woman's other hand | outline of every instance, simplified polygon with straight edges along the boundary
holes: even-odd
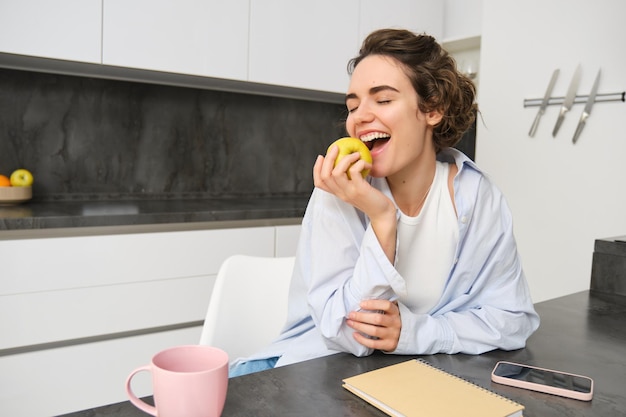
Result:
[[[365,300],[360,303],[361,311],[353,311],[349,313],[348,318],[346,322],[348,326],[355,330],[354,337],[360,344],[369,348],[389,352],[393,352],[398,346],[402,324],[399,309],[397,302],[373,299],[371,300]]]

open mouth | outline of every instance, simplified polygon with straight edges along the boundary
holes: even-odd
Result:
[[[385,133],[379,132],[374,132],[361,136],[360,139],[365,143],[369,150],[372,150],[377,144],[386,142],[390,139],[390,135]]]

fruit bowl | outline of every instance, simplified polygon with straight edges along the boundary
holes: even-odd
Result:
[[[9,204],[16,204],[24,202],[30,200],[32,197],[32,187],[22,187],[14,186],[12,187],[0,187],[0,204],[4,205]]]

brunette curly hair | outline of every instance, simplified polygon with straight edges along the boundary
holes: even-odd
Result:
[[[476,116],[477,106],[475,102],[476,88],[470,79],[458,71],[455,60],[430,35],[418,34],[402,29],[381,29],[373,32],[365,39],[357,56],[348,62],[348,73],[351,75],[358,64],[368,55],[381,55],[391,57],[401,63],[418,96],[418,108],[425,113],[435,110],[441,111],[443,115],[441,122],[434,127],[433,140],[437,152],[458,143],[464,133],[470,128]]]

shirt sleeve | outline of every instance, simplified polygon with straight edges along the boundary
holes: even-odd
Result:
[[[352,353],[358,356],[370,355],[373,351],[361,345],[353,337],[354,330],[346,325],[346,316],[350,311],[357,310],[362,299],[395,299],[397,294],[406,290],[404,281],[386,257],[371,227],[358,210],[334,196],[320,189],[315,189],[311,198],[304,218],[297,258],[307,291],[307,301],[310,313],[328,348]]]

